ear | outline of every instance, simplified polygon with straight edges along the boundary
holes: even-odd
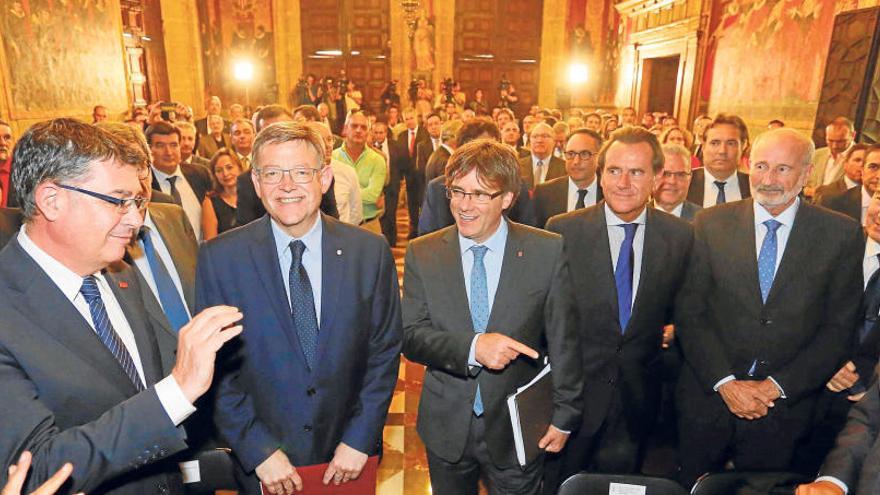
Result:
[[[262,199],[263,196],[262,193],[258,175],[257,174],[256,169],[252,168],[251,171],[251,177],[254,188],[258,198]]]
[[[45,182],[38,185],[34,193],[36,208],[46,220],[51,222],[57,220],[67,208],[68,202],[66,192],[56,184],[51,182]]]
[[[504,210],[508,210],[512,205],[514,198],[514,194],[511,192],[507,192],[502,195],[502,209]]]
[[[320,177],[322,194],[326,193],[329,189],[333,180],[333,172],[331,167],[332,166],[328,165],[321,168]]]

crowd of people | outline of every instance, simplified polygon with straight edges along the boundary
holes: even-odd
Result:
[[[816,150],[812,139],[776,120],[755,137],[736,114],[702,115],[686,126],[667,114],[532,108],[521,116],[509,107],[488,108],[479,89],[470,102],[450,80],[451,101],[415,97],[412,106],[390,97],[379,113],[368,112],[350,80],[341,107],[322,101],[340,85],[304,79],[296,106],[222,107],[219,97],[208,98],[205,117],[195,120],[186,106],[157,104],[112,123],[104,107],[95,107],[92,124],[65,117],[34,124],[15,140],[10,125],[0,121],[0,375],[1,459],[8,467],[3,495],[40,489],[45,493],[181,493],[187,485],[177,464],[199,460],[203,483],[210,483],[207,452],[229,447],[240,493],[293,493],[304,488],[297,466],[328,463],[322,482],[344,484],[360,476],[369,457],[381,453],[382,432],[402,356],[426,366],[417,421],[434,493],[475,494],[481,477],[491,493],[555,494],[563,480],[579,472],[639,474],[659,427],[675,433],[675,480],[690,488],[703,473],[723,471],[797,473],[802,494],[872,493],[878,479],[874,445],[880,423],[880,389],[874,379],[880,346],[880,197],[880,146],[856,143],[852,122],[838,116],[825,129],[827,146]],[[506,398],[536,376],[546,358],[552,365],[552,401],[543,405],[551,423],[537,440],[542,454],[522,466],[516,454]],[[390,247],[398,245],[397,214],[404,186],[410,226],[401,291]]]

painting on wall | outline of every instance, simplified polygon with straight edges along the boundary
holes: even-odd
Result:
[[[273,22],[272,6],[270,0],[200,0],[200,27],[204,54],[207,94],[219,95],[225,104],[236,102],[253,105],[277,101],[277,90],[274,57]],[[253,68],[253,80],[247,84],[234,78],[234,68],[237,62],[249,62]]]
[[[722,13],[712,39],[715,49],[712,56],[710,101],[714,111],[750,112],[752,118],[790,118],[800,121],[812,119],[808,114],[818,101],[825,67],[825,59],[829,48],[835,13],[857,7],[857,0],[849,0],[837,2],[829,0],[729,0],[720,6]]]
[[[118,0],[89,0],[67,1],[39,0],[20,1],[0,0],[0,30],[9,86],[6,90],[12,119],[56,117],[62,115],[90,113],[93,106],[100,104],[113,108],[125,108],[128,101],[121,29],[121,19]]]

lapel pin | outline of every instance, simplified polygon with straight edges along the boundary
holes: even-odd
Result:
[[[520,250],[518,251],[517,252],[517,257],[522,258],[523,256],[523,252],[524,251]]]
[[[127,289],[129,285],[128,286],[128,282],[124,281],[120,281],[118,284],[119,288],[123,289]]]
[[[336,251],[336,255],[339,256],[341,256],[343,253],[342,249],[337,249]]]

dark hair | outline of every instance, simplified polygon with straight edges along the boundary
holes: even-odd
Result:
[[[566,138],[566,142],[576,135],[586,135],[594,139],[600,149],[603,146],[604,140],[601,135],[597,132],[590,129],[584,128],[579,128],[570,132]]]
[[[846,163],[856,151],[866,151],[866,157],[867,155],[867,151],[869,147],[867,144],[861,143],[853,143],[850,147],[845,153],[843,162]]]
[[[743,150],[747,149],[749,144],[749,134],[748,129],[743,119],[736,115],[723,113],[717,115],[704,129],[702,138],[703,142],[707,141],[706,137],[710,129],[722,125],[730,125],[737,128],[740,136],[740,140]]]
[[[506,108],[500,108],[499,115],[503,113],[508,114],[508,115],[512,120],[516,120],[516,117],[514,113],[511,109],[504,107]]]
[[[456,178],[466,175],[475,170],[479,181],[498,188],[505,193],[512,192],[515,201],[521,187],[521,181],[517,156],[511,147],[491,139],[476,139],[458,147],[449,159],[445,168],[446,188],[450,187]]]
[[[500,142],[501,138],[500,132],[495,122],[488,118],[482,118],[478,117],[465,122],[459,131],[456,138],[457,146],[461,146],[480,137],[485,133],[489,135],[496,141]]]
[[[11,180],[17,193],[25,221],[31,220],[36,213],[35,191],[40,184],[50,181],[55,182],[75,181],[88,175],[94,161],[115,160],[126,166],[141,167],[147,160],[145,153],[136,145],[128,143],[103,129],[71,118],[61,118],[38,123],[29,128],[19,140],[14,150],[13,162],[19,165],[12,169]]]
[[[441,116],[437,113],[435,112],[431,112],[427,114],[424,117],[423,121],[426,122],[429,118],[434,117],[436,117],[442,121],[443,120]]]
[[[254,142],[251,154],[252,159],[252,172],[256,173],[261,167],[260,161],[262,148],[266,146],[292,142],[301,142],[312,149],[317,157],[319,165],[323,165],[325,154],[324,141],[315,126],[299,122],[278,122],[264,128],[257,136]]]
[[[606,157],[608,148],[616,142],[620,142],[626,144],[633,144],[646,143],[651,147],[652,153],[652,169],[655,174],[662,172],[665,160],[662,148],[656,135],[640,126],[626,126],[615,131],[611,134],[609,140],[604,143],[598,155],[598,159],[599,171],[604,170]]]
[[[273,119],[283,116],[293,118],[293,116],[287,109],[280,105],[276,104],[264,106],[259,112],[256,117],[256,130],[258,133],[262,130],[264,126],[263,122],[266,120]]]
[[[315,106],[307,104],[296,107],[293,111],[294,118],[298,114],[300,115],[308,121],[320,121],[321,119],[320,114]]]
[[[148,127],[145,132],[145,136],[148,144],[152,145],[152,137],[155,135],[162,135],[164,136],[173,134],[177,135],[179,141],[181,137],[180,130],[168,122],[161,121],[153,124]]]
[[[785,125],[786,124],[782,121],[777,119],[774,119],[768,122],[768,127],[769,125],[773,125],[775,124],[784,127]]]
[[[216,174],[215,167],[220,158],[225,156],[230,158],[231,162],[239,168],[239,174],[243,171],[243,167],[236,153],[226,147],[222,147],[217,150],[211,158],[208,167],[211,173],[214,194],[218,195],[222,193],[223,187],[216,179]]]

